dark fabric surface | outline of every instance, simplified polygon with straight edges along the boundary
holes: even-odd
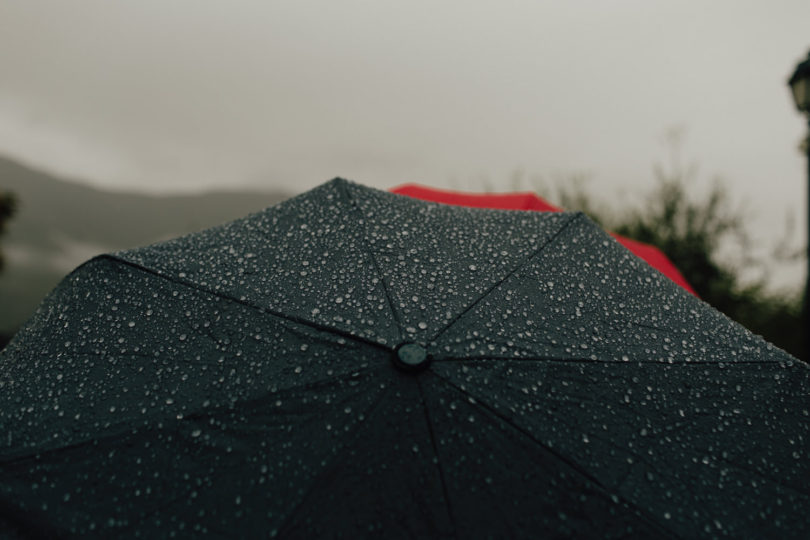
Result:
[[[658,538],[662,537],[807,538],[810,504],[808,453],[810,374],[806,365],[754,336],[635,258],[581,214],[512,212],[444,206],[377,191],[337,179],[295,198],[236,222],[157,245],[95,258],[66,277],[0,357],[0,536],[43,537],[395,537]],[[391,361],[396,346],[412,342],[427,351],[429,363],[404,372]]]

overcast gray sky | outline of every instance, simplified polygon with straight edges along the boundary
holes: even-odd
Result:
[[[797,243],[803,240],[807,181],[804,160],[797,147],[806,129],[789,96],[786,79],[810,48],[810,3],[806,0],[551,1],[349,0],[331,1],[73,0],[0,0],[0,154],[104,187],[166,192],[249,186],[303,191],[337,175],[383,189],[406,181],[480,191],[486,178],[495,189],[509,190],[515,171],[548,179],[579,172],[588,174],[596,191],[629,193],[650,186],[653,164],[667,157],[662,135],[672,127],[684,128],[683,158],[700,164],[697,185],[719,175],[752,208],[752,221],[772,238],[780,232],[785,212],[793,212],[799,221]]]

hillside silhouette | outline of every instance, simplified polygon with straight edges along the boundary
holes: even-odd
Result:
[[[279,191],[255,192],[210,192],[199,194],[160,196],[126,192],[105,191],[37,170],[9,159],[0,157],[0,191],[8,191],[17,195],[18,207],[0,246],[6,258],[6,265],[0,276],[0,333],[11,333],[31,315],[42,298],[72,269],[93,256],[101,253],[145,245],[220,224],[272,205],[289,197],[289,193]]]

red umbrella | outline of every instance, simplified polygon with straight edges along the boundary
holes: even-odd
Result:
[[[564,210],[553,205],[531,192],[511,193],[469,193],[441,190],[416,184],[406,184],[391,188],[391,192],[419,199],[451,205],[495,209],[546,211],[559,212]],[[674,282],[696,296],[697,294],[680,272],[664,253],[654,246],[633,240],[614,233],[610,233],[615,239],[637,256],[644,260],[651,266],[668,277]]]

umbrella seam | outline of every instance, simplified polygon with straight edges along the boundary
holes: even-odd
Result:
[[[376,276],[378,276],[387,300],[391,314],[396,324],[400,343],[403,339],[402,334],[402,323],[399,319],[397,312],[394,308],[394,303],[378,263],[374,255],[374,251],[369,248],[368,235],[368,231],[365,226],[361,224],[360,227],[363,232],[364,244],[365,250],[371,260],[374,270]],[[364,218],[363,214],[348,189],[348,182],[340,182],[337,186],[349,203],[351,209],[362,218]],[[366,221],[362,219],[358,221]]]
[[[422,403],[431,443],[436,460],[437,469],[439,473],[439,477],[448,513],[453,529],[456,533],[456,537],[458,537],[458,528],[448,491],[447,484],[444,476],[444,472],[439,457],[438,447],[432,421],[431,421],[421,380],[418,380],[418,388]]]
[[[167,503],[163,504],[159,507],[153,509],[148,512],[141,514],[141,520],[146,519],[167,506],[176,502],[182,499],[183,495],[180,495]],[[285,518],[281,525],[276,529],[280,531],[279,535],[283,536],[285,534],[281,531],[297,512],[296,509],[302,505],[306,495],[304,495],[296,506],[292,511],[292,513]],[[388,389],[379,396],[379,397],[366,411],[374,409],[379,402],[385,395]],[[333,464],[335,459],[344,453],[345,449],[352,443],[346,443],[339,453],[331,460],[329,465]],[[311,492],[314,487],[314,485],[318,483],[316,477],[316,482],[313,483],[313,487],[307,493]],[[130,529],[138,524],[133,524],[125,529]],[[352,442],[356,441],[358,438],[356,435]],[[356,431],[359,431],[360,427],[359,425]],[[329,468],[328,466],[323,469]],[[193,486],[191,488],[193,491]]]
[[[351,441],[347,441],[336,455],[334,455],[327,465],[322,468],[320,473],[313,475],[314,480],[307,491],[277,528],[279,532],[279,536],[284,537],[287,533],[286,529],[294,522],[295,516],[299,515],[309,496],[325,479],[325,475],[333,476],[337,467],[338,458],[344,455],[354,443],[360,440],[363,424],[358,424],[357,428],[354,432],[354,437]],[[382,409],[376,406],[391,392],[391,386],[388,386],[369,407],[365,409],[364,413],[371,411],[379,411]],[[371,416],[366,419],[365,426],[370,425]]]
[[[501,279],[492,285],[472,303],[459,313],[428,341],[434,342],[457,322],[477,305],[493,291],[509,278],[523,268],[535,257],[547,247],[552,244],[563,231],[568,228],[571,223],[584,219],[584,214],[577,212],[572,214],[564,224],[541,246],[537,249],[523,261],[519,263]]]
[[[247,301],[229,296],[190,281],[184,280],[141,265],[137,263],[124,259],[112,254],[104,254],[95,257],[86,262],[73,272],[95,261],[107,260],[125,265],[174,283],[185,286],[191,289],[206,293],[219,298],[242,305],[260,312],[312,328],[316,330],[326,332],[389,351],[391,347],[369,339],[362,336],[344,331],[337,328],[316,323],[305,319],[280,312],[269,308],[256,305]]]
[[[566,458],[546,445],[535,437],[529,432],[519,426],[491,406],[477,397],[472,395],[468,392],[437,372],[433,371],[433,374],[447,385],[454,389],[462,395],[473,398],[481,407],[492,415],[500,419],[515,430],[526,437],[563,463],[582,476],[592,482],[606,493],[613,494],[622,501],[629,507],[633,508],[640,513],[638,514],[643,518],[654,528],[666,533],[674,538],[679,538],[676,534],[663,526],[643,509],[639,506],[616,493],[603,484],[586,470],[575,462]]]
[[[117,437],[130,432],[134,429],[130,419],[111,425],[118,430],[109,433],[104,437],[96,437],[89,439],[80,439],[64,445],[47,448],[38,451],[37,455],[46,456],[54,452],[77,449],[94,444],[99,441]],[[287,387],[273,394],[283,396],[285,391],[295,391],[301,389],[309,389],[317,387],[331,381],[338,381],[353,377],[353,372],[359,372],[371,370],[371,366],[357,370],[351,370],[336,377],[316,380],[299,387]],[[176,413],[155,420],[159,422],[164,422],[168,425],[175,425],[179,426],[185,422],[192,421],[203,416],[202,411],[195,411],[183,415],[181,419],[176,418]],[[24,454],[8,454],[0,455],[0,465],[17,464],[34,458],[29,452]],[[210,415],[235,409],[232,405],[219,405],[212,407],[206,408],[205,412]],[[252,406],[267,397],[263,394],[251,399],[239,400],[238,404],[244,406]],[[154,431],[146,426],[137,425],[136,428],[147,427],[147,431]]]
[[[757,476],[761,479],[765,481],[771,482],[788,490],[806,497],[810,497],[810,491],[803,491],[800,487],[771,478],[763,471],[755,467],[751,468],[747,467],[741,462],[736,462],[720,457],[718,460],[722,461],[735,468]],[[676,432],[681,431],[685,428],[692,428],[689,422],[684,421],[669,425],[671,429],[667,429],[667,435],[671,435]],[[472,395],[471,394],[455,385],[450,380],[434,371],[434,375],[468,395]],[[645,463],[654,469],[653,464],[648,462],[643,454],[633,453],[633,456],[640,462]],[[696,418],[716,418],[713,414],[706,413],[704,414],[691,414],[690,420]],[[605,439],[595,432],[592,432],[588,434],[594,439],[600,440],[607,443],[611,439]],[[480,402],[486,406],[479,396],[471,396],[478,402]],[[564,424],[569,424],[563,416],[558,419]],[[652,414],[647,416],[648,421],[655,418]],[[504,418],[504,421],[509,421]],[[666,475],[659,472],[659,474]]]
[[[540,357],[504,357],[486,356],[478,358],[462,357],[442,357],[438,358],[434,357],[433,362],[474,362],[497,361],[555,362],[564,363],[592,363],[615,364],[655,364],[678,365],[717,365],[722,363],[727,367],[732,365],[743,364],[768,365],[779,364],[780,360],[715,360],[711,361],[699,360],[677,361],[670,362],[661,360],[634,360],[624,361],[582,358]],[[794,362],[794,366],[801,365]]]

